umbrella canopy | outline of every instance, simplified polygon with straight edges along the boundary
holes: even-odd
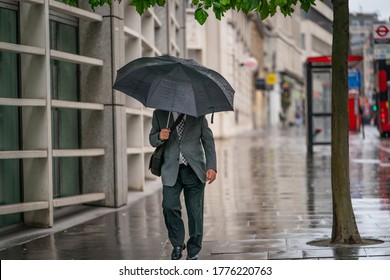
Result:
[[[224,77],[217,72],[201,65],[193,60],[174,57],[165,55],[157,57],[143,57],[130,62],[118,70],[116,79],[113,88],[122,92],[140,101],[144,106],[168,111],[172,111],[187,114],[196,117],[216,112],[225,111],[233,111],[233,104],[234,90]]]

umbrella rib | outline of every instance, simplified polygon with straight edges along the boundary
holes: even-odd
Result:
[[[137,91],[140,86],[140,83],[137,83],[136,88],[135,86],[134,92],[138,92]],[[145,73],[142,78],[141,80],[144,80],[142,79],[148,75],[149,74]]]
[[[191,71],[192,71],[205,77],[208,78],[209,81],[217,86],[217,87],[222,88],[223,91],[228,90],[222,83],[220,83],[212,78],[211,76],[206,73],[203,72],[202,69],[197,69],[200,71],[196,71],[191,68],[187,68],[184,70]],[[214,100],[211,99],[210,94],[207,94],[206,95],[211,105],[209,108],[210,109],[214,112],[215,108]],[[206,92],[207,93],[208,91],[204,83],[201,83],[205,93]],[[209,69],[211,73],[212,72],[215,73],[223,78],[219,73],[213,70]],[[192,85],[194,83],[192,79],[191,82]]]
[[[147,99],[145,104],[147,104],[153,95],[154,93],[154,89],[152,92],[152,87],[153,85],[153,89],[158,87],[163,79],[162,75],[156,84],[152,84],[149,88],[149,90],[150,94],[147,95]]]
[[[206,95],[209,101],[209,104],[212,104],[212,107],[209,108],[214,108],[214,105],[211,99],[210,100],[210,96],[211,95],[207,94]],[[204,91],[205,92],[207,93],[208,92],[206,88],[204,83],[201,83],[202,86]],[[196,111],[198,111],[198,109],[197,102],[195,102]],[[191,79],[191,84],[194,89],[194,87],[193,83],[194,83]]]

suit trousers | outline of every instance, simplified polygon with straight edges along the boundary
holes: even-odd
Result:
[[[202,183],[190,166],[180,165],[178,176],[174,186],[163,186],[163,199],[162,204],[165,223],[168,231],[168,236],[171,243],[174,247],[179,247],[184,244],[185,234],[185,230],[184,223],[182,219],[182,209],[180,197],[182,190],[184,193],[184,199],[187,212],[188,220],[189,239],[187,242],[187,248],[188,254],[193,255],[198,254],[202,247],[203,231],[203,221],[204,193],[205,183]]]

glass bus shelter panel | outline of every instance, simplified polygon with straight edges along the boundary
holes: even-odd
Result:
[[[319,117],[313,117],[313,125],[312,134],[313,144],[329,144],[331,141],[331,116],[323,116]]]
[[[313,80],[312,85],[312,114],[321,113],[331,113],[332,108],[331,97],[331,71],[314,71],[312,76]]]

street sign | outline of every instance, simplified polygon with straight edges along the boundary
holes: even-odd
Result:
[[[258,63],[257,59],[253,57],[250,57],[246,59],[242,64],[244,66],[249,70],[251,71],[255,71],[258,70]]]
[[[277,80],[277,76],[276,73],[270,73],[266,75],[266,84],[269,85],[275,85]]]
[[[389,44],[390,42],[390,24],[388,23],[383,23],[379,24],[373,24],[373,39],[375,44]]]
[[[256,89],[265,90],[266,88],[266,83],[265,79],[256,79],[255,83]]]
[[[355,69],[348,71],[348,88],[351,89],[360,89],[362,85],[361,84],[361,74],[359,70]]]
[[[381,60],[390,59],[390,45],[388,44],[379,44],[374,46],[374,51],[373,58],[377,60]]]
[[[373,29],[374,51],[373,58],[377,60],[381,60],[388,59],[390,58],[390,23],[377,23],[373,24]]]
[[[263,90],[271,90],[273,89],[273,85],[267,84],[265,79],[256,79],[255,83],[256,89]]]

